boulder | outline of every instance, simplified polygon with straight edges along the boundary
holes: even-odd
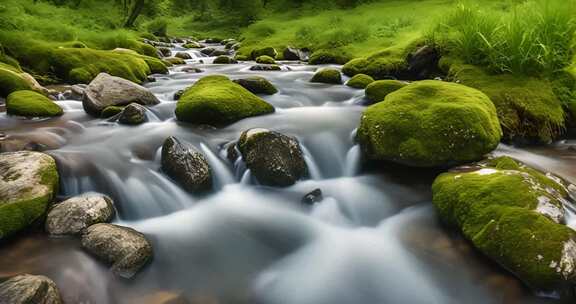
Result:
[[[273,57],[268,56],[264,55],[256,58],[256,63],[263,64],[275,64],[276,62]]]
[[[186,64],[186,61],[184,59],[176,57],[168,57],[163,59],[164,61],[169,63],[171,65],[182,65]]]
[[[309,53],[303,50],[295,48],[289,47],[288,47],[284,49],[283,53],[283,57],[285,60],[289,60],[306,61],[309,59]]]
[[[212,173],[208,162],[204,155],[187,142],[182,142],[178,139],[174,137],[168,137],[165,141],[162,147],[162,153],[161,158],[162,170],[169,176],[176,181],[186,190],[193,193],[205,192],[212,189]]]
[[[230,124],[244,118],[272,113],[274,112],[274,107],[239,85],[235,83],[225,76],[217,75],[210,75],[202,78],[184,92],[177,104],[175,112],[178,120],[198,124],[205,124],[215,126]]]
[[[322,201],[323,199],[323,195],[321,189],[317,188],[319,189],[316,189],[307,194],[302,198],[301,203],[305,205],[313,205]]]
[[[379,80],[372,83],[367,86],[365,91],[366,97],[371,103],[375,103],[383,101],[387,95],[400,89],[408,85],[408,83],[396,80]]]
[[[221,56],[216,57],[213,62],[215,64],[237,64],[238,62],[233,58],[228,56],[223,55]]]
[[[160,53],[162,56],[163,57],[171,57],[172,55],[172,51],[168,48],[164,47],[161,47],[157,48]]]
[[[117,121],[121,124],[130,125],[136,125],[144,123],[148,120],[146,113],[147,109],[143,106],[139,104],[135,103],[131,103],[123,109]]]
[[[357,136],[365,159],[391,161],[411,166],[422,167],[448,166],[477,160],[496,148],[500,141],[502,133],[494,105],[486,95],[475,89],[453,83],[431,80],[427,80],[413,83],[387,96],[384,101],[368,107],[363,114]]]
[[[268,186],[288,187],[294,184],[301,179],[307,177],[308,173],[307,165],[304,159],[304,155],[296,138],[284,135],[279,133],[264,129],[250,129],[242,133],[238,143],[238,147],[246,164],[259,183]]]
[[[103,109],[109,106],[122,106],[134,103],[145,105],[155,105],[160,102],[149,90],[139,85],[119,77],[112,76],[105,73],[101,73],[92,81],[86,89],[83,99],[83,106],[86,112],[95,116],[99,116]]]
[[[182,46],[182,47],[190,49],[193,48],[202,48],[205,46],[199,43],[194,41],[190,41],[183,45]]]
[[[471,166],[454,169],[437,177],[433,185],[433,202],[441,219],[449,226],[459,231],[471,242],[474,247],[515,275],[535,291],[562,294],[566,292],[572,296],[576,280],[576,232],[566,225],[564,204],[573,204],[569,199],[567,188],[571,187],[558,178],[548,174],[543,174],[508,157],[487,160]]]
[[[21,151],[23,152],[10,152],[0,154],[0,241],[11,235],[27,227],[44,216],[49,205],[57,193],[59,183],[59,179],[55,161],[52,157],[46,154],[37,152]]]
[[[152,259],[153,253],[152,246],[143,234],[131,228],[105,223],[99,223],[91,226],[84,230],[81,240],[82,247],[95,256],[107,263],[112,265],[111,269],[114,274],[126,278],[131,278]]]
[[[315,73],[310,82],[320,83],[333,84],[342,84],[342,77],[341,73],[337,69],[329,68],[323,68]]]
[[[48,213],[46,220],[46,231],[52,235],[71,235],[80,234],[86,228],[94,224],[111,222],[115,214],[114,204],[111,198],[102,194],[96,193],[87,193],[82,195],[73,197],[55,205]]]
[[[251,67],[250,66],[250,70],[255,71],[281,71],[281,67],[279,65],[275,65],[255,65]]]
[[[240,85],[249,91],[255,94],[259,94],[272,95],[277,93],[278,91],[268,80],[263,77],[257,76],[250,77],[234,80],[234,82]]]
[[[7,304],[62,304],[63,302],[59,291],[55,283],[50,279],[44,276],[36,275],[22,274],[10,278],[0,284],[0,303]]]
[[[210,48],[205,48],[199,51],[201,52],[201,53],[205,55],[209,55],[213,53],[215,50],[214,48],[208,47]]]
[[[337,50],[319,50],[312,53],[309,59],[309,64],[315,65],[326,64],[344,64],[348,62],[351,58],[350,54]]]
[[[9,95],[6,101],[6,110],[9,115],[13,115],[29,117],[51,117],[63,115],[63,109],[47,97],[34,91],[26,90],[14,91]]]
[[[354,76],[349,80],[346,83],[347,86],[358,89],[364,89],[369,85],[374,82],[374,80],[371,76],[363,74],[358,74]]]
[[[23,76],[22,78],[23,72],[19,68],[0,62],[0,97],[7,97],[10,93],[21,90],[33,90],[31,85]]]
[[[175,55],[175,57],[180,58],[186,60],[192,59],[192,57],[189,53],[185,52],[177,52]]]
[[[265,55],[270,57],[274,59],[276,58],[278,54],[276,50],[274,48],[270,47],[266,47],[264,48],[256,49],[251,52],[251,55],[252,59],[255,59],[261,56],[263,56]]]

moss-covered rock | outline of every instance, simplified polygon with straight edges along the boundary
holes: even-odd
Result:
[[[494,103],[507,140],[548,143],[557,138],[565,130],[565,115],[560,101],[555,94],[553,86],[548,80],[510,74],[490,75],[478,67],[452,62],[448,59],[442,59],[441,64],[448,72],[450,79],[480,90],[490,97]]]
[[[354,76],[349,80],[346,83],[347,86],[358,89],[364,89],[370,84],[375,81],[374,80],[371,76],[363,74],[358,74]]]
[[[325,68],[316,72],[310,81],[311,82],[319,83],[336,84],[342,84],[342,76],[339,70],[331,68]]]
[[[0,62],[0,97],[7,97],[10,93],[21,90],[31,90],[32,88],[30,84],[22,76],[22,71],[15,67],[10,65],[6,64]]]
[[[555,291],[566,289],[572,290],[576,281],[576,232],[563,224],[565,211],[563,205],[568,196],[565,186],[557,178],[553,179],[509,158],[501,158],[482,163],[474,167],[467,167],[440,175],[433,184],[433,201],[442,220],[449,225],[458,229],[480,251],[516,275],[529,286],[540,291]]]
[[[315,65],[324,64],[344,64],[349,61],[352,57],[348,54],[339,50],[320,50],[313,52],[310,56],[309,60],[309,64]]]
[[[439,81],[429,80],[414,83],[388,95],[385,100],[366,109],[362,117],[357,136],[362,150],[367,159],[392,161],[412,166],[424,167],[445,166],[482,159],[483,155],[495,149],[501,138],[502,133],[494,106],[488,97],[478,90],[457,84]]]
[[[366,74],[378,79],[384,79],[392,77],[396,78],[401,72],[408,67],[404,58],[390,57],[380,54],[367,58],[357,58],[349,61],[343,66],[342,70],[345,75],[352,76],[359,74]]]
[[[30,117],[48,117],[59,116],[63,114],[63,109],[47,97],[39,93],[28,90],[22,90],[11,93],[7,98],[6,103],[7,114],[11,115],[23,116]]]
[[[102,118],[109,118],[121,113],[124,108],[123,106],[109,106],[103,109],[99,116]]]
[[[58,191],[59,179],[55,161],[51,156],[42,153],[25,151],[27,152],[13,152],[0,154],[0,241],[25,228],[42,217],[46,212],[48,206]]]
[[[254,59],[255,59],[261,56],[268,56],[274,59],[278,56],[278,52],[272,47],[265,47],[263,48],[252,50],[251,54],[251,58]]]
[[[238,62],[233,58],[229,56],[223,55],[216,57],[213,62],[215,64],[237,64]]]
[[[186,61],[184,59],[176,57],[170,57],[162,59],[172,65],[182,65],[186,64]]]
[[[225,76],[219,75],[212,75],[203,78],[187,89],[179,100],[175,112],[178,120],[197,124],[224,125],[232,123],[247,117],[269,114],[274,112],[274,107],[250,92],[241,86],[235,83]]]
[[[205,46],[199,43],[194,41],[191,41],[187,43],[182,45],[185,48],[191,49],[192,48],[202,48]]]
[[[274,64],[277,62],[272,57],[265,55],[257,57],[255,61],[260,64]]]
[[[250,70],[255,71],[281,71],[282,69],[280,66],[275,64],[271,65],[262,65],[258,64],[260,65],[255,65],[251,67],[250,66]]]
[[[240,85],[249,91],[255,94],[259,94],[272,95],[277,93],[278,91],[268,80],[263,77],[257,76],[250,77],[234,80],[234,82]]]
[[[396,80],[380,80],[374,82],[367,86],[365,91],[367,99],[372,103],[376,103],[384,100],[387,95],[404,87],[409,84],[404,82]]]
[[[238,54],[236,55],[235,55],[234,59],[238,61],[248,61],[252,58],[248,57],[250,56]]]

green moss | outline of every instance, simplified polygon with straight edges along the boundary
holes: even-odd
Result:
[[[255,94],[259,94],[272,95],[277,93],[278,91],[274,86],[274,85],[264,78],[259,76],[253,76],[251,77],[234,80],[234,82],[240,85],[249,91]]]
[[[532,288],[549,291],[566,286],[566,280],[574,281],[574,274],[570,273],[565,277],[562,273],[567,265],[561,265],[562,253],[567,242],[573,242],[576,236],[576,232],[565,226],[554,221],[550,216],[536,211],[541,201],[546,201],[559,210],[563,210],[561,200],[568,194],[553,191],[563,187],[546,178],[543,174],[509,159],[496,159],[490,163],[512,169],[502,169],[495,167],[487,167],[482,163],[483,171],[473,171],[444,173],[437,178],[433,185],[433,201],[441,218],[448,224],[456,227],[482,252],[515,274]]]
[[[249,61],[251,59],[250,56],[238,54],[236,55],[235,55],[234,59],[236,59],[238,61]]]
[[[325,68],[316,72],[310,81],[311,82],[319,83],[336,84],[342,84],[342,76],[339,70],[331,68]]]
[[[367,159],[392,161],[413,166],[431,167],[436,166],[445,166],[477,160],[494,149],[499,143],[502,134],[494,106],[488,97],[479,91],[459,84],[429,80],[414,83],[388,95],[384,101],[368,107],[363,114],[358,132],[358,138],[363,152]]]
[[[197,124],[224,125],[232,123],[247,117],[268,114],[274,112],[274,107],[224,76],[218,75],[213,75],[202,78],[191,87],[187,89],[179,100],[175,112],[178,120]]]
[[[255,59],[261,56],[268,56],[274,59],[276,58],[278,54],[276,50],[272,47],[263,47],[265,48],[261,48],[253,50],[252,49],[251,55],[250,53],[252,59]]]
[[[21,90],[31,90],[32,88],[30,84],[22,77],[20,76],[21,72],[16,68],[8,64],[0,63],[0,97],[7,97],[10,93]]]
[[[326,64],[344,64],[351,59],[351,55],[347,54],[347,53],[337,49],[328,50],[324,49],[325,50],[319,50],[312,53],[309,59],[309,64],[315,65]]]
[[[118,114],[124,109],[124,107],[118,106],[108,106],[100,113],[100,117],[103,118],[109,118]]]
[[[555,94],[552,83],[548,80],[510,74],[490,75],[479,68],[474,66],[461,64],[447,60],[441,60],[442,69],[448,69],[450,78],[463,84],[480,90],[489,96],[496,106],[499,118],[506,137],[511,140],[521,139],[546,143],[550,142],[562,134],[565,128],[565,115],[560,101]]]
[[[189,42],[187,43],[183,45],[181,45],[185,48],[191,49],[192,48],[203,48],[203,47],[200,43],[196,42]]]
[[[28,90],[21,90],[11,93],[7,98],[6,102],[7,114],[14,115],[32,117],[49,117],[62,115],[63,111],[60,107],[47,97],[36,92]]]
[[[186,64],[185,60],[177,57],[170,57],[162,59],[166,62],[167,62],[172,65],[181,65]]]
[[[274,64],[277,62],[272,57],[265,55],[257,57],[255,61],[260,64]]]
[[[383,101],[387,95],[400,89],[408,85],[407,83],[396,80],[379,80],[372,83],[366,87],[366,97],[370,102],[375,103]]]
[[[363,74],[358,74],[356,75],[346,82],[346,85],[350,87],[360,89],[364,89],[375,80],[370,76]]]
[[[235,64],[238,62],[233,58],[228,56],[222,55],[217,57],[216,57],[213,62],[215,64]]]

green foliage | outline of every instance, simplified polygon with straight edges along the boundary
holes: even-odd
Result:
[[[14,115],[30,117],[46,117],[59,116],[63,114],[63,110],[51,100],[45,96],[36,92],[28,90],[21,90],[11,93],[6,100],[6,110],[9,115]]]
[[[165,37],[167,36],[168,28],[168,21],[164,18],[158,18],[148,23],[147,28],[148,32],[158,37]]]

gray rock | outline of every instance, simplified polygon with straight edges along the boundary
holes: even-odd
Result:
[[[22,275],[15,276],[1,283],[0,284],[0,304],[59,304],[63,303],[58,289],[55,283],[50,279],[44,276],[24,274]]]
[[[198,151],[191,145],[185,142],[180,141],[174,137],[170,137],[165,140],[162,149],[162,154],[161,158],[162,170],[169,176],[180,184],[185,189],[190,192],[202,192],[212,189],[212,173],[208,162],[204,155]]]
[[[111,271],[117,275],[126,278],[131,278],[143,267],[150,261],[153,255],[153,250],[151,245],[143,234],[131,228],[110,224],[100,223],[91,226],[84,230],[81,241],[82,247],[95,256],[107,263],[112,264]]]
[[[136,103],[132,103],[125,107],[120,114],[118,120],[119,123],[129,125],[135,125],[143,123],[147,121],[146,113],[147,109],[143,106]]]
[[[55,205],[48,213],[46,221],[46,228],[47,232],[53,235],[71,235],[81,233],[83,229],[97,223],[105,223],[111,221],[115,214],[114,205],[112,199],[102,194],[94,193],[87,193],[82,195],[71,198]]]
[[[308,169],[304,159],[304,156],[297,139],[275,132],[265,129],[251,129],[243,132],[238,142],[238,147],[247,166],[259,182],[264,185],[284,187],[293,185],[297,181],[308,175]]]
[[[88,86],[85,90],[83,98],[83,106],[86,112],[92,115],[99,117],[102,110],[109,106],[122,106],[134,103],[145,105],[155,105],[160,102],[149,90],[137,84],[125,79],[117,77],[104,73],[100,73]]]
[[[177,52],[175,55],[175,57],[180,58],[185,60],[192,59],[192,57],[189,53],[183,52]]]

